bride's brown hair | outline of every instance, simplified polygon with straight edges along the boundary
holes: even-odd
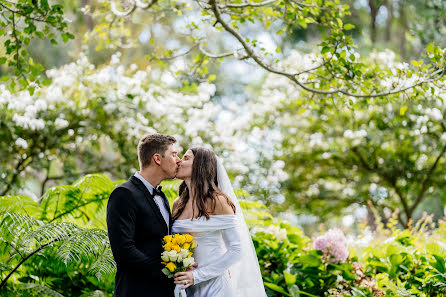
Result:
[[[176,220],[182,213],[186,205],[190,198],[190,192],[194,194],[193,200],[198,210],[198,217],[205,216],[208,220],[210,213],[214,212],[216,204],[216,200],[219,195],[225,197],[226,201],[232,208],[235,214],[236,209],[229,197],[218,188],[217,173],[217,159],[215,153],[211,150],[199,147],[199,148],[190,148],[194,156],[192,167],[191,186],[191,190],[183,180],[179,188],[179,196],[180,196],[176,210],[173,215],[173,220]],[[192,218],[195,218],[194,208],[193,210]]]

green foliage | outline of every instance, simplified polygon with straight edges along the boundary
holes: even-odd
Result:
[[[81,178],[72,185],[52,188],[40,199],[40,204],[33,202],[31,198],[25,197],[3,196],[0,201],[0,226],[1,232],[0,255],[2,282],[0,287],[4,287],[10,276],[17,274],[22,275],[19,282],[10,284],[18,293],[23,291],[29,294],[39,294],[47,296],[62,296],[58,293],[74,295],[88,288],[92,291],[105,283],[115,270],[115,264],[109,245],[107,233],[105,229],[105,214],[104,209],[108,198],[117,183],[102,175],[92,174]],[[66,288],[67,282],[71,283],[70,289]],[[92,228],[99,225],[102,229]],[[107,288],[110,290],[110,280]]]
[[[0,12],[3,17],[0,21],[0,35],[5,37],[3,43],[5,50],[0,53],[0,64],[6,64],[8,68],[14,69],[11,77],[6,76],[0,79],[3,81],[10,81],[12,87],[16,86],[17,80],[22,87],[27,87],[31,95],[42,80],[41,73],[44,69],[43,66],[35,62],[29,55],[28,48],[32,39],[45,38],[50,39],[52,44],[58,44],[56,39],[59,34],[64,43],[70,39],[74,39],[74,35],[68,32],[66,20],[64,18],[64,13],[63,6],[59,4],[55,4],[51,5],[48,0],[35,0],[33,1],[25,0],[12,1],[0,0]]]
[[[446,223],[441,221],[437,229],[431,232],[431,217],[427,216],[409,229],[401,230],[396,228],[396,214],[387,224],[387,228],[379,221],[374,241],[362,250],[354,246],[350,247],[350,257],[344,263],[334,263],[323,253],[312,248],[312,242],[299,228],[273,217],[263,203],[242,199],[240,203],[244,210],[246,220],[249,224],[268,296],[365,296],[370,297],[395,296],[440,296],[446,292],[446,251],[443,241],[446,228]],[[27,197],[2,196],[0,202],[0,274],[3,280],[1,288],[6,296],[110,296],[113,289],[113,276],[115,266],[105,230],[91,228],[96,225],[104,226],[105,217],[98,211],[94,217],[95,209],[101,208],[117,183],[102,175],[92,174],[81,178],[72,185],[52,188],[40,199],[40,204]],[[163,188],[171,202],[176,198],[179,181],[164,181]],[[241,198],[248,194],[240,189],[236,194]]]
[[[204,83],[186,86],[183,92],[181,85],[170,86],[168,92],[163,82],[151,78],[155,71],[149,69],[137,71],[133,66],[123,70],[116,53],[113,63],[106,66],[96,67],[82,55],[76,62],[46,72],[53,79],[50,85],[41,88],[31,96],[26,92],[11,92],[0,86],[0,138],[4,140],[0,142],[0,195],[15,193],[29,181],[32,189],[40,198],[51,185],[72,183],[81,176],[94,172],[105,172],[117,179],[125,178],[134,173],[139,164],[136,155],[136,147],[140,138],[146,134],[156,132],[175,135],[179,145],[186,149],[193,139],[205,141],[211,137],[208,126],[202,124],[194,125],[195,119],[189,116],[190,112],[207,123],[211,123],[217,109],[208,99],[216,89],[211,85]],[[164,104],[180,97],[182,102]],[[185,126],[183,120],[192,122]]]
[[[387,240],[380,240],[379,237],[368,247],[364,248],[364,256],[365,270],[369,273],[375,274],[379,285],[382,289],[386,291],[387,296],[441,296],[446,293],[446,281],[445,266],[446,252],[445,245],[442,241],[437,239],[435,232],[429,231],[428,223],[430,218],[426,216],[418,222],[412,229],[400,230],[393,226],[389,229],[383,230],[380,236],[386,236]],[[444,225],[443,221],[439,222]]]
[[[123,181],[112,182],[108,177],[100,174],[92,174],[83,177],[78,180],[71,186],[62,186],[54,187],[47,191],[41,199],[40,203],[42,207],[42,212],[41,219],[49,222],[60,221],[68,221],[88,226],[94,226],[104,229],[103,220],[105,212],[105,208],[109,195],[116,185],[122,183]]]

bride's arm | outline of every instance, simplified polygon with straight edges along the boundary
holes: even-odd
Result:
[[[229,267],[235,263],[240,260],[241,254],[241,242],[240,235],[236,227],[233,228],[222,230],[222,237],[227,249],[226,253],[220,257],[214,260],[209,264],[191,271],[194,279],[194,284],[197,284],[215,277],[222,275]]]
[[[232,228],[224,229],[222,232],[222,237],[227,250],[222,256],[212,261],[207,265],[198,268],[192,271],[194,281],[194,285],[223,274],[231,265],[239,261],[241,254],[241,239],[237,227]],[[234,210],[231,205],[229,205],[226,197],[219,195],[217,199],[213,214],[220,215],[234,215]]]

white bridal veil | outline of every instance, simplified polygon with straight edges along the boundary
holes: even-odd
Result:
[[[231,278],[237,297],[267,297],[265,292],[262,278],[257,257],[247,224],[246,224],[242,210],[235,194],[231,183],[221,159],[217,157],[217,172],[218,188],[224,193],[229,196],[236,208],[236,214],[238,222],[239,233],[241,238],[241,244],[242,250],[241,261],[231,266],[230,271]]]

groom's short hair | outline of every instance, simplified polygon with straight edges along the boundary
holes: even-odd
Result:
[[[159,154],[164,158],[165,153],[168,148],[168,146],[176,142],[176,139],[172,136],[161,134],[148,134],[141,138],[138,144],[138,158],[141,168],[141,169],[149,166],[153,156],[155,153]]]

